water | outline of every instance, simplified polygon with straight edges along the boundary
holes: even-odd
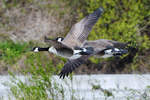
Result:
[[[107,97],[107,100],[126,100],[127,97],[132,97],[133,99],[131,100],[136,100],[144,98],[146,96],[147,98],[150,97],[150,93],[149,88],[148,90],[147,86],[150,86],[150,75],[134,75],[126,74],[128,75],[123,74],[115,75],[117,74],[110,75],[112,74],[106,75],[106,74],[104,75],[75,75],[74,74],[72,82],[69,78],[61,79],[60,80],[58,76],[53,76],[53,81],[54,81],[62,86],[64,86],[63,87],[65,91],[65,100],[71,100],[71,97],[72,95],[79,100],[103,100]],[[0,76],[0,97],[4,97],[5,100],[9,99],[8,98],[8,93],[10,96],[10,92],[9,87],[5,86],[4,84],[11,82],[9,76]],[[20,79],[25,82],[28,82],[26,77],[22,76],[16,76]],[[104,92],[105,90],[110,91],[108,92],[112,93],[112,96],[108,97],[106,95]],[[98,86],[98,89],[94,88],[94,86]],[[72,90],[74,91],[72,94]],[[146,100],[150,100],[150,98],[149,99]]]

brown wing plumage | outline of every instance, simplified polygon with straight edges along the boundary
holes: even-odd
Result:
[[[88,36],[88,35],[92,28],[99,18],[103,11],[102,8],[99,8],[91,14],[87,16],[79,22],[74,25],[71,29],[70,31],[62,42],[64,44],[72,48],[76,46],[81,46],[84,41],[85,41]]]
[[[99,52],[109,47],[120,48],[126,48],[124,47],[128,44],[119,42],[116,41],[103,39],[98,39],[100,40],[89,41],[85,41],[83,45],[83,47],[93,47],[94,49],[95,54],[97,52]]]
[[[80,58],[72,60],[68,60],[67,62],[64,66],[59,74],[60,78],[65,78],[63,77],[70,75],[68,74],[73,72],[72,71],[76,70],[74,69],[85,63],[87,60],[91,55],[84,55],[80,57]]]
[[[59,75],[60,75],[60,78],[64,78],[64,77],[69,75],[69,73],[70,73],[82,64],[84,64],[90,56],[97,55],[98,53],[98,56],[100,52],[108,48],[109,47],[119,48],[123,48],[127,45],[124,43],[118,42],[116,41],[103,39],[99,39],[99,40],[90,41],[86,41],[83,43],[83,47],[92,47],[94,50],[93,54],[89,55],[84,55],[77,59],[72,60],[68,60],[66,64],[64,66]]]

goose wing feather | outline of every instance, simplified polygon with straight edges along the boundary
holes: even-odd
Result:
[[[70,31],[62,42],[64,44],[72,48],[74,48],[76,46],[81,46],[84,41],[85,41],[89,34],[92,28],[99,18],[103,11],[103,10],[102,8],[98,8],[98,9],[84,18],[79,22],[74,25],[73,26]]]
[[[109,47],[120,48],[124,48],[128,45],[125,43],[119,42],[111,40],[103,39],[98,39],[100,40],[90,41],[85,41],[83,45],[83,47],[93,47],[94,49],[95,54],[97,52],[99,52]]]
[[[64,77],[70,75],[68,74],[73,72],[71,71],[74,71],[76,68],[85,63],[90,56],[91,55],[83,55],[83,56],[77,59],[72,60],[68,60],[67,62],[64,66],[59,74],[60,78],[63,78],[64,80]]]

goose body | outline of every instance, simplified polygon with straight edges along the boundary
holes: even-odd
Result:
[[[73,71],[76,68],[83,64],[87,61],[89,57],[94,56],[101,57],[106,58],[104,57],[119,56],[128,52],[127,51],[127,50],[122,49],[126,46],[124,43],[118,43],[120,42],[110,40],[102,39],[91,41],[87,41],[86,39],[92,28],[102,14],[103,10],[102,8],[98,8],[92,13],[85,17],[80,21],[74,25],[73,25],[71,29],[65,38],[59,37],[58,37],[55,39],[50,39],[46,37],[45,38],[45,42],[50,45],[51,45],[51,47],[43,48],[37,47],[33,48],[33,51],[36,52],[42,51],[46,51],[68,59],[68,60],[62,69],[59,75],[60,75],[60,79],[62,76],[63,78]]]
[[[104,58],[115,56],[119,55],[117,56],[119,56],[128,52],[126,51],[128,50],[122,49],[126,47],[126,44],[124,43],[119,42],[111,40],[101,39],[98,40],[90,41],[86,41],[83,45],[84,49],[86,47],[92,47],[93,49],[93,55],[99,58],[101,57]]]
[[[52,53],[65,58],[69,59],[73,60],[71,59],[76,59],[82,56],[83,55],[78,54],[82,51],[80,50],[73,50],[73,51],[65,49],[56,49],[52,46],[53,47],[50,47],[48,51],[51,53]]]

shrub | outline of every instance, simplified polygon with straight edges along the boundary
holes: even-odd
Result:
[[[88,39],[91,40],[99,39],[101,38],[119,41],[122,42],[126,42],[130,43],[130,47],[131,46],[138,49],[138,51],[135,58],[134,57],[133,65],[141,66],[142,65],[138,63],[142,60],[138,58],[142,53],[143,52],[149,51],[150,47],[150,40],[149,36],[150,30],[149,31],[150,21],[150,17],[149,19],[150,14],[149,9],[150,11],[150,5],[149,7],[150,2],[147,0],[143,1],[139,0],[126,0],[122,1],[118,0],[86,0],[80,9],[78,9],[79,17],[79,19],[81,19],[86,15],[92,12],[99,7],[103,7],[104,11],[104,12],[101,17],[93,28],[91,33],[89,35]],[[91,61],[95,63],[99,63],[100,60],[99,59],[93,60],[93,58],[91,58]],[[135,52],[137,51],[133,51],[131,52]]]

